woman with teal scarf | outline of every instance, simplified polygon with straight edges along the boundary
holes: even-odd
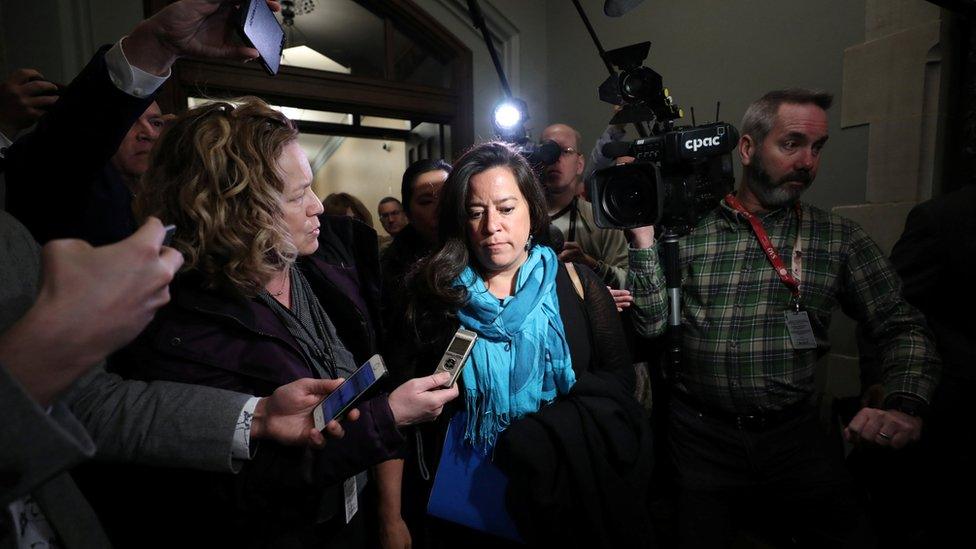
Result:
[[[427,500],[449,424],[463,428],[463,442],[490,460],[497,440],[512,424],[544,408],[571,391],[579,376],[598,370],[633,371],[616,308],[609,293],[594,273],[582,266],[574,266],[572,275],[551,248],[540,243],[548,233],[549,220],[545,199],[537,179],[526,161],[505,143],[486,143],[470,150],[458,160],[442,191],[438,221],[440,245],[433,254],[416,266],[408,280],[409,304],[406,314],[416,346],[397,353],[405,362],[393,364],[404,377],[432,372],[458,326],[479,334],[460,377],[462,398],[443,412],[442,420],[407,436],[414,444],[405,458],[401,513],[410,530],[384,522],[385,533],[396,533],[386,546],[400,546],[412,535],[413,547],[452,546],[463,542],[465,547],[504,546],[504,540],[426,517]],[[582,288],[574,288],[574,275]]]
[[[493,293],[472,267],[468,266],[457,279],[457,285],[465,288],[470,300],[457,312],[461,325],[479,335],[471,351],[470,362],[462,372],[467,418],[465,441],[486,452],[492,447],[498,434],[514,421],[554,401],[558,394],[566,394],[575,382],[555,286],[556,274],[560,264],[552,248],[536,245],[526,252],[512,284],[514,290],[510,296],[499,296],[505,292]]]

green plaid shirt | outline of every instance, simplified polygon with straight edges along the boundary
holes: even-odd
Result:
[[[907,394],[928,402],[936,383],[941,364],[922,316],[901,298],[901,282],[880,250],[857,224],[806,204],[802,205],[800,298],[804,309],[808,311],[818,348],[802,351],[793,349],[783,314],[791,305],[791,291],[775,273],[747,221],[724,202],[679,241],[682,285],[683,366],[673,375],[677,389],[707,404],[735,413],[753,413],[776,410],[801,402],[815,392],[815,361],[829,351],[828,330],[832,312],[837,306],[861,324],[877,347],[882,361],[886,394]],[[668,297],[656,247],[630,251],[628,286],[634,295],[633,319],[638,332],[647,337],[659,336],[667,329]],[[788,268],[798,232],[795,209],[784,208],[758,216]]]

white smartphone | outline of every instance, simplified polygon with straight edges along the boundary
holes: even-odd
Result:
[[[454,385],[458,376],[466,363],[466,360],[478,336],[475,332],[459,328],[447,348],[434,372],[435,375],[442,372],[449,372],[451,376],[450,380],[443,386],[448,388]]]
[[[240,10],[237,30],[244,41],[259,52],[262,65],[269,75],[274,76],[278,71],[285,40],[284,32],[265,0],[248,0]]]
[[[313,411],[313,418],[316,429],[323,430],[328,423],[334,419],[340,419],[359,398],[382,377],[387,374],[387,369],[381,355],[375,354],[333,392],[326,397]]]

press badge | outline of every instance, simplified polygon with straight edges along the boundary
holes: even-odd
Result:
[[[356,475],[347,479],[346,480],[343,485],[344,490],[345,512],[345,516],[346,524],[348,524],[358,511],[358,492]]]
[[[801,310],[789,310],[784,312],[787,327],[793,347],[797,350],[817,349],[817,343],[809,317],[808,312]]]

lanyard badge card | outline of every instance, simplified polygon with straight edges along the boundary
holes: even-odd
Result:
[[[802,213],[798,206],[797,210],[798,220],[797,235],[794,249],[792,267],[790,273],[796,282],[795,289],[792,285],[793,295],[791,303],[792,308],[784,311],[784,315],[787,328],[794,350],[808,350],[817,348],[817,343],[808,312],[802,308],[800,299],[799,286],[799,281],[801,269],[800,264],[802,258],[800,232],[801,226],[800,222]]]
[[[796,209],[798,222],[796,242],[794,249],[792,271],[787,269],[781,257],[777,252],[762,224],[753,214],[747,211],[733,194],[729,194],[725,201],[749,221],[754,234],[759,241],[766,256],[783,283],[790,288],[792,296],[790,309],[784,311],[785,323],[794,349],[799,350],[817,349],[816,339],[808,313],[801,306],[799,289],[800,285],[799,279],[800,235],[802,211],[798,203]]]
[[[802,350],[817,349],[817,344],[808,312],[800,308],[799,302],[797,302],[793,310],[788,310],[784,312],[786,324],[793,347],[797,350]]]

